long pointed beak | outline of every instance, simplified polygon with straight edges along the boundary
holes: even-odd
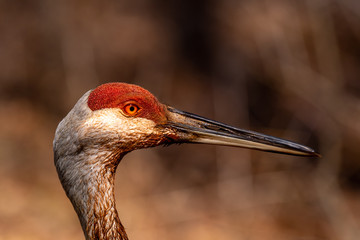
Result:
[[[175,136],[170,137],[174,142],[202,143],[229,146],[248,148],[272,152],[303,156],[307,156],[320,157],[320,155],[310,148],[293,142],[255,132],[237,128],[218,122],[193,114],[175,109],[171,107],[167,107],[168,113],[168,121],[166,126],[170,128],[175,132]]]

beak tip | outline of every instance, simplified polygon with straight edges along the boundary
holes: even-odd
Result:
[[[322,158],[322,155],[319,153],[314,151],[311,156],[314,157],[318,158]]]

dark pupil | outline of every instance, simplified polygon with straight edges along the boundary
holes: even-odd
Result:
[[[130,112],[131,112],[135,111],[135,107],[134,106],[130,106]]]

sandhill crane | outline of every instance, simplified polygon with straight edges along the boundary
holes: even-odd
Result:
[[[124,83],[107,83],[85,93],[57,127],[53,144],[55,165],[62,185],[78,216],[86,239],[128,239],[124,228],[120,221],[115,205],[114,188],[114,177],[117,166],[126,153],[136,149],[154,147],[160,145],[175,143],[202,143],[242,147],[294,155],[311,156],[319,156],[313,149],[296,143],[251,131],[236,128],[161,104],[150,92],[138,86]]]

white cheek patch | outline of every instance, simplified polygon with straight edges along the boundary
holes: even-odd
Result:
[[[92,116],[87,119],[82,125],[81,123],[80,129],[85,131],[81,134],[84,136],[87,135],[89,138],[89,133],[92,137],[113,138],[122,139],[135,138],[139,138],[142,136],[146,136],[154,132],[154,128],[156,124],[151,120],[143,118],[131,117],[126,117],[121,113],[119,109],[101,109],[93,112]]]

